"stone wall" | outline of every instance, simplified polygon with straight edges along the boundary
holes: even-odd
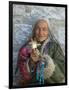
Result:
[[[28,40],[31,36],[32,34],[32,30],[35,22],[39,19],[44,19],[48,20],[50,29],[52,33],[53,33],[55,37],[59,42],[64,52],[65,48],[64,49],[65,45],[65,41],[64,43],[65,39],[65,8],[60,7],[56,7],[40,6],[35,6],[31,5],[33,6],[25,5],[15,5],[14,3],[13,8],[13,85],[16,85],[19,79],[19,74],[18,72],[15,76],[15,71],[17,64],[18,52],[20,48],[24,43],[28,41]]]

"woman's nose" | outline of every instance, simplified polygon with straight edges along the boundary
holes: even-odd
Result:
[[[43,30],[41,28],[39,31],[40,36],[41,35],[43,34]]]

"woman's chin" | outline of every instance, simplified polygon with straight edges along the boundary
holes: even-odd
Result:
[[[39,38],[38,41],[42,42],[43,41],[47,39],[45,38]]]

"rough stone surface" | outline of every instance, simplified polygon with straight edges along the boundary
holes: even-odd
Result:
[[[20,78],[19,75],[19,71],[15,76],[15,71],[17,64],[18,52],[20,48],[24,43],[28,41],[32,34],[32,30],[35,22],[39,19],[44,19],[48,20],[50,29],[53,34],[54,34],[55,38],[59,41],[61,46],[64,52],[65,48],[64,49],[65,45],[65,41],[64,43],[65,39],[65,8],[61,7],[56,7],[40,6],[35,6],[31,5],[33,6],[25,5],[15,5],[14,3],[13,8],[13,85],[16,85]]]

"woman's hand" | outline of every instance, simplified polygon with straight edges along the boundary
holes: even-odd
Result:
[[[32,49],[31,56],[32,60],[35,62],[37,62],[39,59],[39,50],[37,49]]]

